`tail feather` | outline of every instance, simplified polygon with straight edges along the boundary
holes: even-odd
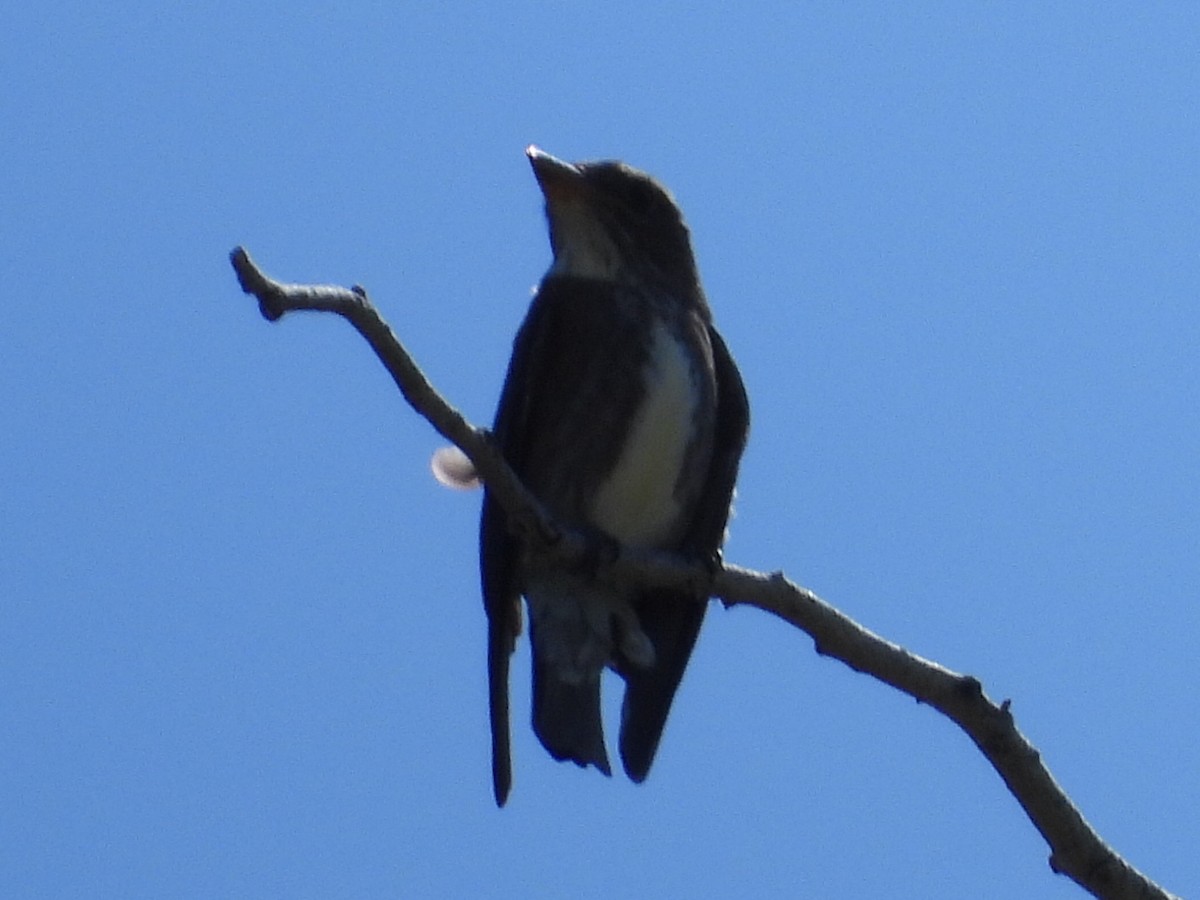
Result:
[[[612,775],[604,741],[601,714],[599,673],[576,684],[565,682],[546,666],[538,665],[535,659],[533,694],[533,727],[544,747],[557,760],[570,760],[581,766],[593,765],[607,776]]]

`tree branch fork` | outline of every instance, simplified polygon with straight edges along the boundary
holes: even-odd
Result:
[[[229,256],[242,289],[257,299],[262,316],[272,322],[293,311],[306,310],[333,313],[346,319],[372,347],[408,403],[444,437],[462,451],[514,523],[522,542],[553,564],[572,566],[600,563],[603,577],[649,587],[687,588],[720,599],[727,608],[744,604],[771,613],[810,635],[819,654],[833,658],[938,710],[968,735],[991,764],[1050,847],[1050,869],[1067,876],[1097,898],[1170,898],[1174,897],[1130,865],[1099,837],[1054,779],[1035,748],[1016,727],[1008,699],[998,704],[987,697],[978,679],[949,670],[876,635],[778,571],[766,574],[724,562],[712,570],[702,562],[623,546],[614,559],[597,552],[587,536],[558,523],[509,468],[487,430],[473,426],[435,390],[359,286],[285,284],[268,277],[239,246]]]

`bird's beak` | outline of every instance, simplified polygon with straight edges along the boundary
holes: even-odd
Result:
[[[542,192],[548,202],[553,203],[579,197],[586,183],[582,173],[578,167],[546,153],[535,145],[531,145],[525,150]]]

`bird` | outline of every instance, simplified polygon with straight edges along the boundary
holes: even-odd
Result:
[[[651,176],[618,160],[565,162],[532,145],[525,150],[545,202],[552,259],[513,342],[513,348],[491,433],[508,464],[557,521],[612,545],[676,553],[718,566],[749,422],[749,404],[741,375],[713,320],[698,274],[688,228],[672,195]],[[645,780],[655,756],[670,708],[700,630],[709,597],[687,591],[637,588],[601,580],[595,565],[576,570],[549,565],[524,548],[485,482],[480,524],[481,586],[488,623],[488,671],[494,798],[503,808],[512,785],[509,691],[509,662],[522,627],[521,598],[527,603],[532,654],[532,725],[550,756],[611,775],[601,716],[601,674],[607,666],[626,683],[620,718],[619,751],[624,770],[635,783]]]

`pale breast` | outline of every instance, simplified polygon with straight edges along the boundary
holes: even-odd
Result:
[[[645,372],[646,389],[615,466],[594,495],[591,513],[592,522],[623,543],[646,547],[658,545],[670,540],[677,532],[684,514],[676,488],[695,430],[701,394],[687,349],[660,323],[654,330],[652,349]]]

